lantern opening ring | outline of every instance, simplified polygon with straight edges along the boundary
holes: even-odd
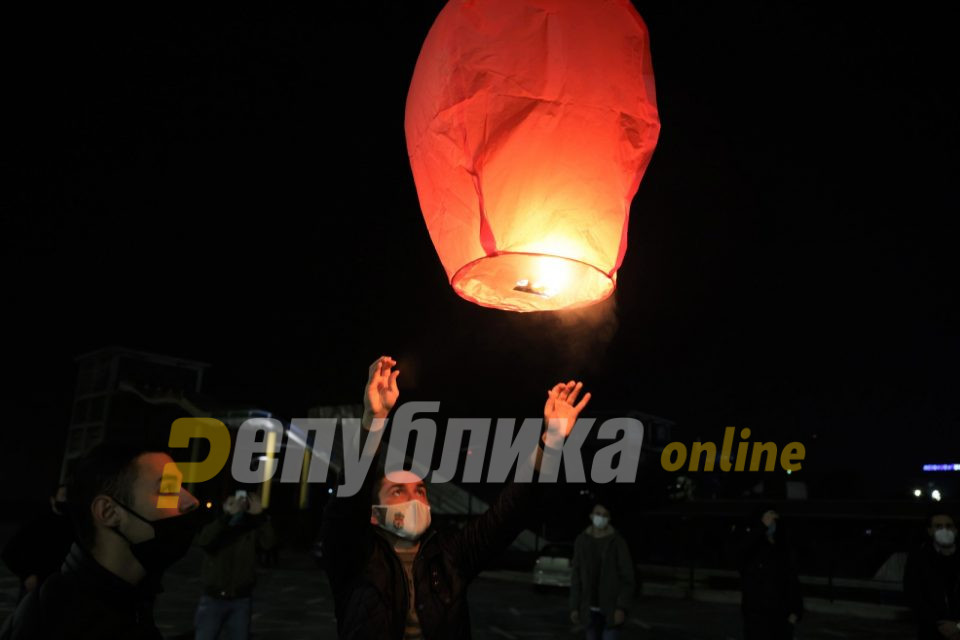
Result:
[[[456,293],[465,299],[482,306],[522,312],[553,311],[576,308],[596,303],[609,297],[615,289],[616,275],[607,273],[588,263],[572,258],[545,253],[498,251],[467,263],[454,274],[450,282]]]

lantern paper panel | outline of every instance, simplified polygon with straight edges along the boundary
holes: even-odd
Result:
[[[432,27],[419,56],[407,98],[405,128],[409,157],[425,222],[452,286],[459,295],[480,305],[516,311],[554,310],[591,304],[611,295],[625,250],[629,207],[656,144],[659,128],[647,28],[628,0],[449,0]]]

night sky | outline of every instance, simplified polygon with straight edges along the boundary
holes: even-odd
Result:
[[[659,144],[632,206],[628,248],[614,298],[580,313],[520,315],[484,309],[461,300],[451,291],[422,220],[404,143],[403,106],[419,47],[442,1],[318,2],[305,13],[195,6],[185,13],[127,7],[114,12],[79,4],[5,19],[6,71],[4,262],[7,444],[16,455],[6,469],[27,494],[44,495],[62,455],[78,354],[112,344],[210,362],[206,393],[296,418],[318,403],[359,402],[367,364],[383,352],[400,359],[402,399],[442,400],[446,414],[537,416],[545,390],[559,379],[584,378],[600,411],[636,409],[677,421],[676,440],[720,440],[724,426],[751,427],[756,438],[805,441],[810,472],[850,472],[855,480],[825,497],[898,495],[923,462],[960,462],[956,277],[958,109],[953,24],[931,6],[864,13],[840,3],[818,6],[762,3],[635,3],[649,26],[662,127]]]

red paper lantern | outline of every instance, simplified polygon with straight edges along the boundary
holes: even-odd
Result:
[[[647,28],[629,0],[450,0],[438,16],[422,47],[407,97],[405,125],[407,145],[422,210],[431,237],[455,292],[480,305],[516,311],[554,310],[591,304],[611,295],[626,247],[629,207],[657,141],[659,125]]]

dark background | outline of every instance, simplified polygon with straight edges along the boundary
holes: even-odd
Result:
[[[383,352],[400,359],[403,399],[442,399],[445,415],[537,415],[546,388],[576,375],[594,391],[593,411],[637,409],[676,421],[675,440],[720,440],[725,425],[751,428],[755,439],[806,443],[805,472],[843,479],[822,485],[816,498],[906,497],[923,462],[960,462],[956,232],[957,91],[953,25],[934,5],[865,12],[839,2],[822,6],[776,3],[636,3],[650,30],[662,130],[657,150],[633,203],[627,251],[614,299],[579,313],[516,315],[476,307],[454,296],[422,221],[404,144],[402,108],[419,47],[442,1],[397,0],[386,2],[326,2],[301,10],[53,7],[4,19],[5,187],[3,225],[6,480],[21,498],[45,496],[59,468],[79,354],[112,344],[210,362],[206,392],[297,418],[315,404],[359,401],[367,364]]]

